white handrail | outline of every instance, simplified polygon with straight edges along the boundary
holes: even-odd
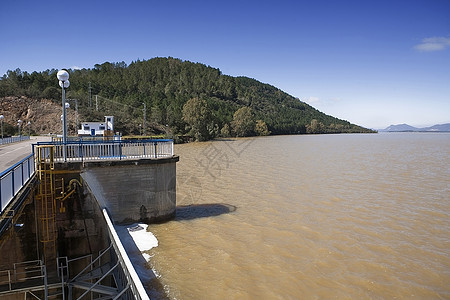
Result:
[[[124,271],[128,281],[130,283],[130,287],[136,299],[144,300],[148,300],[150,299],[145,290],[140,279],[129,258],[117,234],[108,213],[106,209],[103,209],[103,214],[106,221],[112,244],[118,256],[119,263]]]

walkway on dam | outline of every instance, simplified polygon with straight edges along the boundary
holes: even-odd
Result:
[[[32,144],[40,142],[46,142],[51,141],[51,137],[47,136],[32,136],[29,140],[8,144],[0,145],[0,173],[6,170],[26,157],[32,153]]]

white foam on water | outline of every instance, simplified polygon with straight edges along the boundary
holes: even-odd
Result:
[[[147,251],[153,248],[158,246],[158,241],[156,237],[151,232],[147,232],[147,229],[148,225],[146,224],[139,224],[135,225],[135,224],[132,226],[127,228],[130,235],[133,239],[136,245],[141,252]],[[148,254],[143,253],[144,258],[148,261],[149,261],[150,257]]]
[[[146,253],[142,253],[142,255],[145,259],[148,263],[149,262],[151,257],[150,255]]]
[[[158,241],[154,235],[150,232],[147,232],[148,224],[139,224],[135,223],[135,224],[124,226],[116,225],[115,228],[125,249],[135,269],[143,283],[149,283],[151,279],[160,277],[154,269],[149,269],[147,264],[152,256],[144,252],[158,246]],[[142,258],[144,257],[145,263],[143,262]]]

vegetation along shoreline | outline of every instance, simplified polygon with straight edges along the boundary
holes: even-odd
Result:
[[[201,64],[168,57],[163,59],[159,57],[148,60],[137,60],[128,65],[124,62],[96,64],[92,69],[69,70],[71,82],[66,94],[72,109],[76,103],[79,122],[101,120],[104,115],[116,115],[115,129],[125,135],[163,135],[169,137],[188,137],[192,140],[205,141],[220,137],[235,137],[265,135],[343,133],[373,133],[374,131],[325,114],[307,104],[271,85],[262,83],[252,78],[223,75],[219,69]],[[60,106],[61,92],[57,84],[55,69],[30,73],[17,70],[8,72],[0,80],[0,108],[5,117],[6,129],[13,132],[15,123],[19,118],[27,124],[31,109],[25,106],[18,110],[6,104],[11,97],[36,101],[50,101]],[[46,132],[41,132],[35,126],[32,132],[38,134],[60,131],[46,127]]]

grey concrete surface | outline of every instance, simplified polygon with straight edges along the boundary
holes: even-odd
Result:
[[[163,159],[151,160],[121,161],[120,165],[111,165],[105,162],[103,166],[87,165],[86,164],[81,174],[84,183],[97,200],[102,208],[106,208],[114,222],[123,224],[139,222],[151,223],[166,220],[175,216],[176,202],[176,164],[178,157]]]
[[[0,145],[0,173],[4,171],[32,153],[32,144],[39,142],[51,141],[51,137],[45,136],[33,136],[28,140],[19,142],[5,145]]]

